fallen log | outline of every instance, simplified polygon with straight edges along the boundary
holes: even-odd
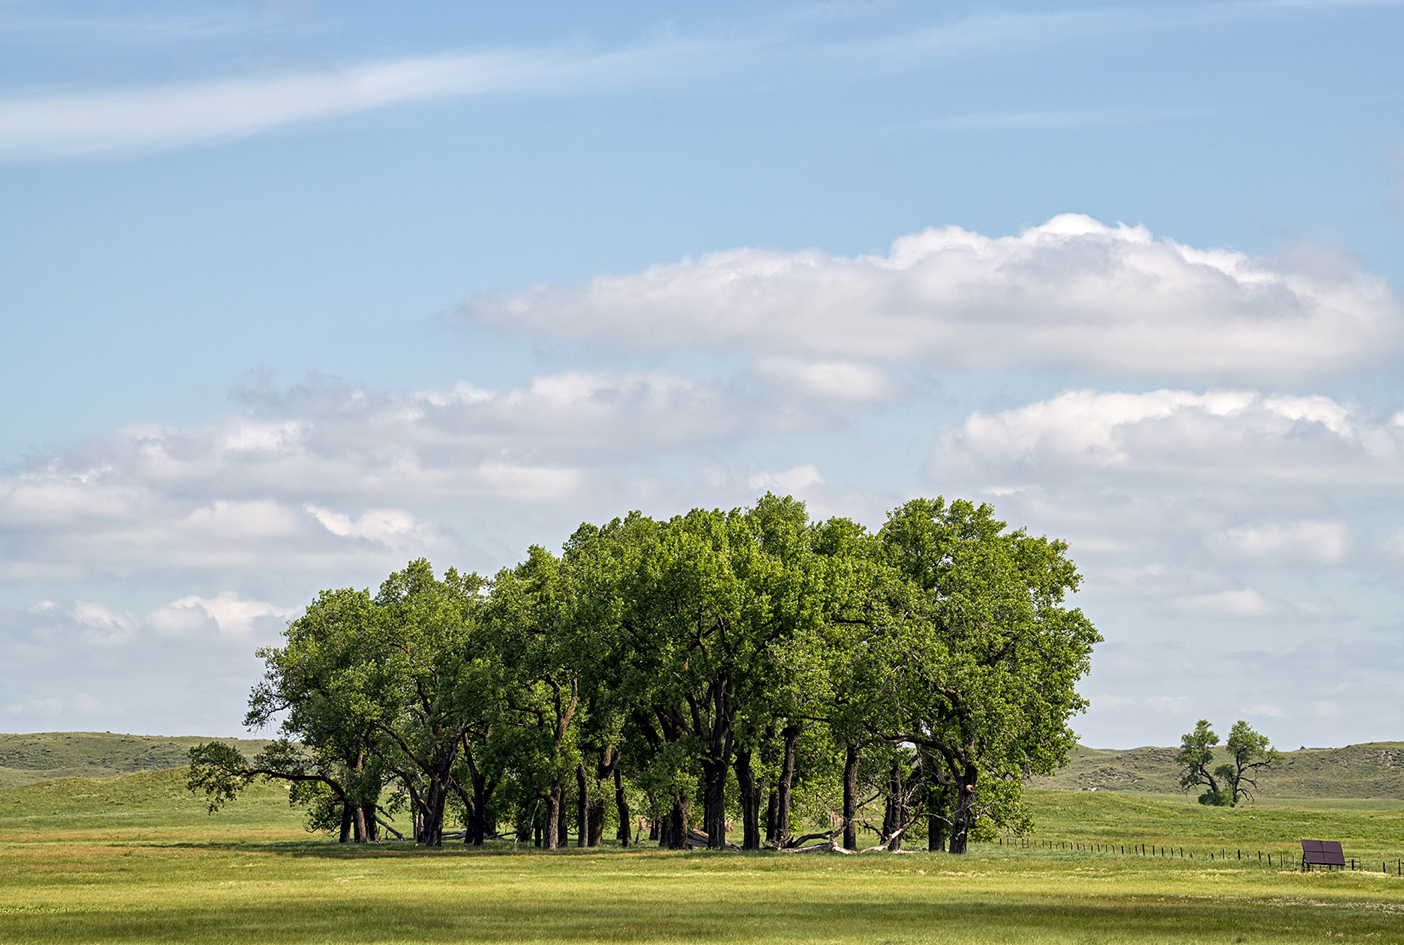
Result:
[[[836,853],[846,855],[854,855],[856,851],[850,850],[843,847],[840,842],[832,837],[824,843],[805,847],[786,847],[778,848],[780,852],[794,854],[817,853]]]

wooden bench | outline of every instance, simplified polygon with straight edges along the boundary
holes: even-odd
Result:
[[[1323,841],[1302,839],[1302,865],[1304,870],[1308,870],[1313,866],[1339,867],[1344,868],[1345,862],[1341,843],[1336,841]]]

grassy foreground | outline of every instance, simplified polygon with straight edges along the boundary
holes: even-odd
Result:
[[[1040,838],[1099,843],[1180,843],[1198,855],[1188,860],[980,845],[965,858],[923,853],[839,856],[605,850],[548,854],[510,849],[419,851],[400,843],[353,849],[306,834],[277,786],[261,790],[212,818],[180,788],[180,772],[157,772],[102,780],[80,779],[0,790],[0,942],[629,942],[1164,942],[1173,938],[1197,942],[1404,941],[1404,880],[1374,872],[1311,874],[1202,857],[1232,840],[1290,850],[1303,824],[1347,841],[1347,854],[1404,852],[1404,811],[1224,810],[1177,802],[1099,793],[1035,792]]]

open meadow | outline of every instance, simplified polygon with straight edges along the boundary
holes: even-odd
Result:
[[[186,790],[179,768],[103,779],[61,779],[0,790],[0,942],[590,942],[594,941],[863,942],[1235,942],[1404,941],[1404,879],[1393,874],[1404,849],[1404,807],[1206,808],[1183,799],[1098,792],[1031,791],[1037,827],[1028,846],[976,843],[965,858],[923,852],[845,856],[604,849],[547,854],[498,843],[477,851],[455,843],[433,852],[395,843],[355,847],[306,833],[279,786],[259,786],[213,817]],[[1347,853],[1373,870],[1309,874],[1259,863],[1256,853],[1293,853],[1301,836],[1343,839]],[[1176,848],[1174,857],[1132,855],[1139,844]]]

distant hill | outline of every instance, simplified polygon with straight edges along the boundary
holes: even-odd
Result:
[[[266,739],[146,736],[106,733],[70,732],[30,734],[0,734],[0,788],[64,777],[108,777],[121,774],[184,767],[189,747],[215,739],[235,746],[249,758],[269,743]],[[1371,798],[1404,800],[1404,742],[1377,742],[1332,749],[1305,749],[1286,753],[1283,768],[1260,778],[1259,797],[1264,800],[1312,798],[1363,799]],[[1075,791],[1097,790],[1195,797],[1195,792],[1182,792],[1178,785],[1179,771],[1174,762],[1177,748],[1145,747],[1127,750],[1101,750],[1078,746],[1067,765],[1051,777],[1029,779],[1030,788]]]
[[[1259,795],[1263,800],[1294,798],[1361,798],[1404,799],[1404,742],[1376,742],[1331,749],[1304,749],[1284,753],[1284,766],[1259,778]],[[1030,779],[1028,787],[1063,790],[1101,790],[1160,794],[1177,793],[1195,796],[1194,792],[1182,792],[1178,785],[1180,773],[1174,761],[1178,748],[1146,747],[1127,750],[1100,750],[1078,746],[1067,765],[1051,777]],[[1226,754],[1214,764],[1228,760]]]
[[[0,787],[9,787],[63,777],[107,777],[128,773],[176,768],[187,764],[189,748],[214,738],[190,736],[174,737],[85,732],[0,734]],[[265,739],[236,739],[222,738],[217,740],[234,745],[249,758],[270,742]]]

